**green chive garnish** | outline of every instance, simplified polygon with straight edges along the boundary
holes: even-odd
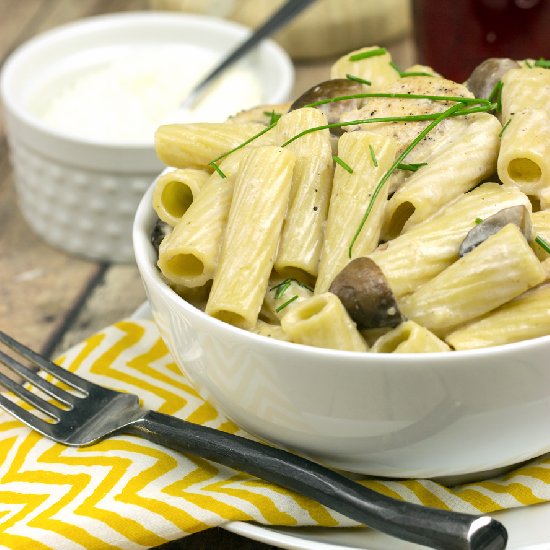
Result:
[[[379,56],[386,54],[387,52],[386,48],[377,48],[370,50],[366,51],[355,54],[349,56],[349,61],[357,61],[372,57]]]
[[[369,144],[370,155],[374,166],[377,167],[378,167],[378,163],[376,158],[374,150],[371,144]]]
[[[362,78],[348,73],[346,76],[347,79],[353,81],[366,85],[371,86],[372,84],[372,82]]]
[[[401,71],[399,67],[392,61],[388,62],[392,68],[398,73],[401,78],[406,77],[420,76],[424,76],[433,77],[434,75],[430,73],[417,71],[413,71],[409,72],[405,71]]]
[[[226,176],[224,173],[219,167],[215,161],[212,161],[208,164],[213,167],[215,171],[219,174],[222,179],[226,178]]]
[[[415,172],[420,168],[423,166],[428,165],[426,164],[428,163],[425,162],[421,163],[400,163],[397,167],[397,169],[402,170],[406,170]]]
[[[264,110],[264,115],[268,117],[269,117],[270,121],[269,122],[269,126],[274,126],[278,121],[281,118],[282,114],[278,113],[273,110],[269,112],[265,111]]]
[[[433,77],[434,75],[430,73],[417,71],[412,71],[410,72],[400,72],[400,76],[403,78],[405,77],[424,76],[429,77]]]
[[[300,286],[309,290],[313,292],[313,289],[307,285],[296,279],[291,278],[287,278],[282,281],[268,290],[272,291],[275,290],[274,298],[277,299],[281,297],[286,291],[289,287],[292,282],[296,282]]]
[[[279,312],[285,308],[290,304],[299,298],[297,297],[299,296],[295,295],[294,296],[280,306],[276,308],[275,312]]]
[[[545,251],[546,252],[550,254],[550,243],[547,242],[542,236],[538,235],[535,239],[535,243],[536,241]]]
[[[332,157],[334,161],[338,164],[344,169],[351,174],[353,173],[353,169],[338,156],[337,155],[333,155]]]
[[[456,96],[444,96],[417,94],[395,93],[381,93],[365,93],[345,95],[321,100],[305,105],[305,107],[314,107],[330,103],[352,99],[373,98],[392,98],[415,99],[426,99],[434,101],[457,102],[467,104],[478,104],[482,105],[491,103],[488,99],[480,98],[472,98]]]
[[[501,112],[501,101],[503,84],[501,80],[499,80],[495,85],[492,90],[488,98],[489,102],[493,102],[496,100],[497,105],[496,110],[497,112]]]
[[[475,218],[475,223],[478,224],[479,224],[483,222],[483,219],[482,219],[478,217]]]
[[[502,128],[500,132],[499,133],[499,138],[501,138],[504,132],[510,123],[512,119],[510,118],[505,124]]]
[[[419,142],[436,126],[445,119],[451,116],[456,115],[458,111],[463,110],[460,114],[464,114],[463,104],[457,103],[438,115],[405,149],[398,157],[389,169],[383,176],[377,185],[372,195],[371,199],[357,230],[353,237],[349,247],[349,258],[352,258],[352,249],[364,226],[368,217],[381,190],[393,172]]]
[[[542,57],[535,61],[534,66],[537,67],[546,68],[550,68],[550,60],[548,60]]]
[[[282,144],[281,147],[284,147],[303,136],[316,131],[333,128],[339,128],[345,126],[357,125],[380,122],[397,122],[420,121],[434,120],[438,119],[441,113],[433,113],[435,114],[416,115],[412,115],[397,117],[385,117],[355,120],[351,121],[332,123],[307,129],[297,134]],[[487,103],[478,107],[474,107],[458,111],[458,109],[463,107],[463,103],[457,103],[452,107],[457,107],[448,117],[462,116],[479,112],[486,112],[495,109],[497,104]]]
[[[218,157],[212,160],[209,164],[215,168],[215,164],[232,153],[242,148],[253,141],[269,131],[276,126],[277,122],[275,122],[245,141],[234,148],[224,153]]]

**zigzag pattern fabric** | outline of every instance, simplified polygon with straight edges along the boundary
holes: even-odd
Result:
[[[334,527],[356,525],[349,520],[310,500],[255,478],[192,456],[184,455],[132,436],[113,436],[89,447],[73,448],[57,444],[39,435],[3,412],[0,417],[0,549],[66,550],[97,549],[135,549],[155,546],[232,520],[251,521],[269,525]],[[128,319],[109,327],[73,348],[57,361],[64,367],[96,382],[113,388],[138,394],[146,407],[225,431],[245,435],[199,395],[185,380],[170,356],[152,321]],[[548,454],[504,476],[485,481],[449,488],[428,480],[387,481],[370,479],[363,481],[365,485],[394,497],[430,506],[476,513],[529,505],[550,500],[550,458]]]

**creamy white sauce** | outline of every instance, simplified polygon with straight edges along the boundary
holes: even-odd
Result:
[[[75,71],[57,78],[55,82],[46,82],[31,98],[30,107],[39,118],[50,127],[74,136],[88,139],[119,143],[130,142],[152,142],[155,130],[161,123],[176,122],[209,122],[222,121],[241,110],[257,105],[262,101],[261,84],[251,69],[243,65],[231,68],[207,89],[193,109],[183,112],[178,109],[182,101],[193,87],[220,59],[215,52],[191,46],[154,45],[132,47],[124,51],[117,50],[111,59],[103,59],[100,63],[92,64],[84,70]]]

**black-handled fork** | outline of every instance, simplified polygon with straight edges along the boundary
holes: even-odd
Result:
[[[0,372],[0,385],[49,417],[50,423],[0,392],[0,406],[33,429],[59,443],[74,446],[88,445],[104,437],[119,431],[145,438],[151,441],[186,453],[190,453],[256,476],[311,498],[344,515],[368,526],[401,539],[443,550],[497,550],[506,548],[507,533],[503,525],[490,517],[451,512],[395,500],[371,490],[333,471],[291,453],[243,438],[153,411],[141,408],[136,395],[118,392],[90,382],[54,364],[0,331],[0,341],[39,369],[29,368],[13,355],[0,351],[0,362],[29,383],[65,406],[61,408],[42,398],[11,378]],[[40,369],[73,388],[75,392],[67,392],[39,375]]]

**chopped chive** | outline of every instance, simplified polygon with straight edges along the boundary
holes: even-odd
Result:
[[[472,98],[456,96],[443,96],[418,94],[396,93],[367,93],[353,94],[324,99],[305,105],[305,107],[314,107],[330,103],[352,99],[373,98],[393,98],[416,99],[426,99],[434,101],[450,101],[468,104],[487,104],[491,103],[488,99],[480,98]]]
[[[400,163],[397,167],[397,169],[404,170],[412,171],[414,172],[416,171],[423,166],[428,165],[426,164],[428,163],[425,162],[421,163]]]
[[[296,300],[298,299],[298,295],[294,295],[294,296],[278,307],[277,307],[275,311],[278,312],[279,312],[285,308],[290,304]]]
[[[290,285],[293,279],[287,278],[277,285],[273,286],[275,287],[270,288],[271,291],[275,290],[274,298],[277,299],[281,297],[286,291]]]
[[[538,235],[537,235],[535,239],[535,242],[545,250],[545,252],[549,253],[550,255],[550,243],[547,242],[542,236]]]
[[[404,77],[425,76],[430,77],[435,77],[432,73],[416,71],[406,72],[408,71],[404,72],[400,72],[400,76],[403,78]]]
[[[529,68],[533,68],[533,66],[530,62],[530,61],[526,59],[527,60],[524,60],[525,65]]]
[[[434,120],[438,119],[441,113],[432,113],[434,114],[416,115],[410,115],[398,117],[385,117],[365,119],[360,119],[351,121],[332,123],[307,129],[297,134],[282,144],[281,147],[285,147],[294,141],[310,133],[326,129],[337,128],[346,126],[382,122],[396,122],[423,121]],[[452,107],[457,107],[448,117],[462,116],[479,112],[487,112],[495,109],[496,104],[489,103],[481,106],[458,110],[459,107],[463,107],[462,103],[457,103]]]
[[[219,161],[228,156],[232,153],[242,148],[261,136],[276,126],[277,122],[275,122],[245,141],[234,148],[224,153],[218,157],[214,159],[209,164],[213,166]]]
[[[402,73],[398,66],[397,66],[395,62],[391,61],[390,60],[389,64],[399,75],[400,77]]]
[[[546,68],[550,68],[550,60],[548,60],[542,57],[535,61],[534,66],[537,67]]]
[[[478,217],[475,218],[475,223],[478,224],[479,224],[483,222],[483,219],[482,219]]]
[[[296,282],[298,285],[311,291],[314,290],[309,286],[296,279],[291,278],[287,278],[282,281],[268,290],[272,291],[275,290],[274,298],[277,299],[281,297],[286,291],[289,287],[292,282]]]
[[[505,124],[502,128],[500,132],[499,133],[499,138],[501,138],[504,132],[510,123],[512,119],[510,118]]]
[[[434,75],[430,73],[417,71],[413,71],[409,72],[405,71],[401,71],[397,64],[392,61],[388,62],[392,68],[398,73],[401,78],[406,77],[420,76],[424,76],[433,77]]]
[[[208,164],[213,167],[215,171],[219,174],[222,179],[226,179],[226,175],[224,173],[216,163],[215,161],[212,161]]]
[[[386,48],[377,48],[370,50],[366,51],[355,54],[349,56],[349,61],[357,61],[376,56],[380,56],[386,54],[387,52]]]
[[[348,73],[346,76],[347,79],[353,81],[370,86],[372,85],[372,82],[368,80],[362,78]]]
[[[353,169],[338,156],[337,155],[333,155],[332,157],[334,161],[338,164],[344,169],[351,174],[353,173]]]
[[[264,111],[264,115],[270,118],[269,125],[271,126],[276,124],[283,114],[279,113],[278,113],[273,110],[271,111]]]
[[[501,112],[501,106],[502,108],[501,101],[503,84],[501,80],[499,80],[495,85],[492,90],[488,98],[489,102],[493,102],[496,100],[497,105],[496,110],[497,112]]]
[[[378,163],[376,158],[374,150],[371,144],[369,144],[370,155],[374,166],[377,167],[378,167]]]
[[[460,109],[464,110],[462,104],[457,103],[438,115],[404,150],[398,157],[392,165],[381,178],[373,192],[370,201],[363,217],[353,237],[348,250],[349,258],[352,258],[352,249],[364,226],[368,217],[381,190],[393,172],[397,167],[406,157],[417,144],[435,127],[445,119],[456,114]]]

